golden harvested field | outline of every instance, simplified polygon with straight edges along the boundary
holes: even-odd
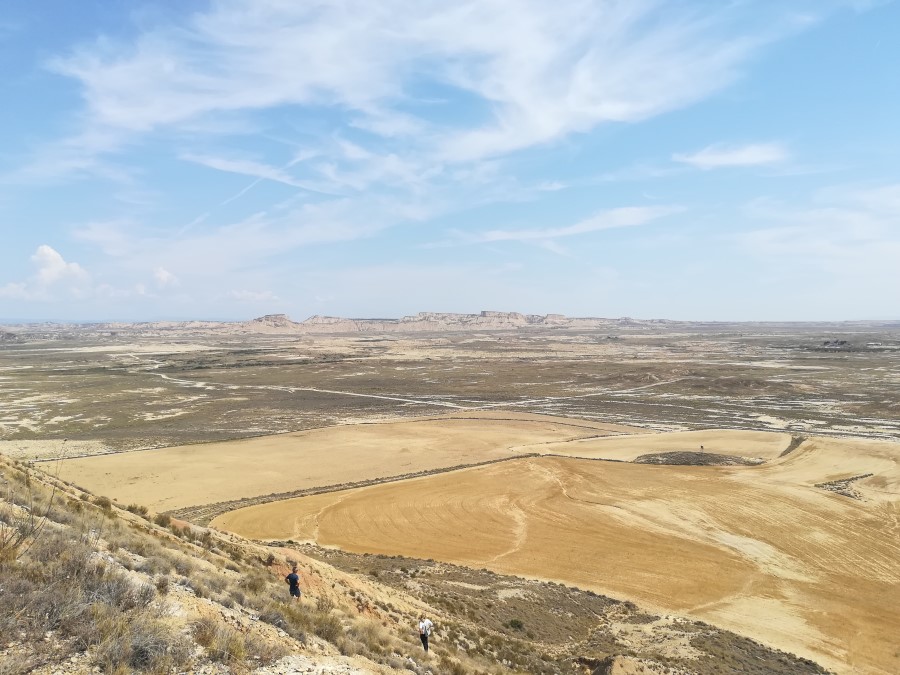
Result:
[[[886,442],[813,438],[788,455],[754,467],[657,466],[556,457],[529,458],[397,482],[248,507],[219,517],[212,524],[252,538],[305,539],[354,551],[431,558],[508,573],[556,580],[636,601],[665,612],[685,613],[815,660],[841,673],[900,673],[900,445]],[[713,448],[725,439],[719,431],[690,440]],[[815,485],[866,475],[874,475],[833,486],[854,498]],[[776,435],[765,456],[776,455],[787,439]],[[659,434],[658,448],[681,441]],[[765,443],[749,450],[732,454],[759,456]],[[629,446],[631,438],[615,439]]]
[[[136,452],[78,458],[59,462],[59,477],[90,490],[128,503],[139,503],[159,511],[320,486],[341,484],[512,457],[520,445],[630,432],[630,427],[543,415],[483,412],[399,422],[348,425],[233,441],[191,445]]]

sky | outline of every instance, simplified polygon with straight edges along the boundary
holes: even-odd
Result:
[[[471,312],[490,310],[581,316],[721,320],[900,320],[900,0],[238,0],[139,2],[128,0],[10,0],[0,15],[0,321],[72,320],[247,319],[266,314],[398,317],[422,311]]]

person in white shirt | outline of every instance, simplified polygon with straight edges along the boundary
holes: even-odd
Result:
[[[425,652],[429,651],[428,638],[432,631],[433,627],[432,621],[421,615],[418,625],[419,635],[424,648]]]

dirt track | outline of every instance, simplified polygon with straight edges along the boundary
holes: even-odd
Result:
[[[212,524],[253,538],[308,539],[354,551],[439,559],[521,575],[554,579],[645,603],[665,612],[689,614],[818,661],[840,672],[892,674],[900,671],[900,657],[895,638],[900,632],[900,468],[900,447],[890,443],[812,439],[791,454],[758,467],[696,467],[650,466],[553,457],[527,459],[401,482],[262,505],[224,515]],[[853,484],[863,497],[860,502],[816,488],[816,483],[864,473],[875,474]],[[781,437],[770,451],[787,444]]]

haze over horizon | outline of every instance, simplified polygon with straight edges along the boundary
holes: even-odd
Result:
[[[4,79],[0,165],[0,320],[247,319],[265,314],[399,317],[425,311],[476,313],[484,308],[535,314],[704,320],[900,320],[900,151],[899,2],[888,0],[797,0],[723,3],[595,0],[523,1],[281,3],[277,0],[212,0],[185,8],[157,2],[18,2],[7,3],[0,25],[0,75]]]

